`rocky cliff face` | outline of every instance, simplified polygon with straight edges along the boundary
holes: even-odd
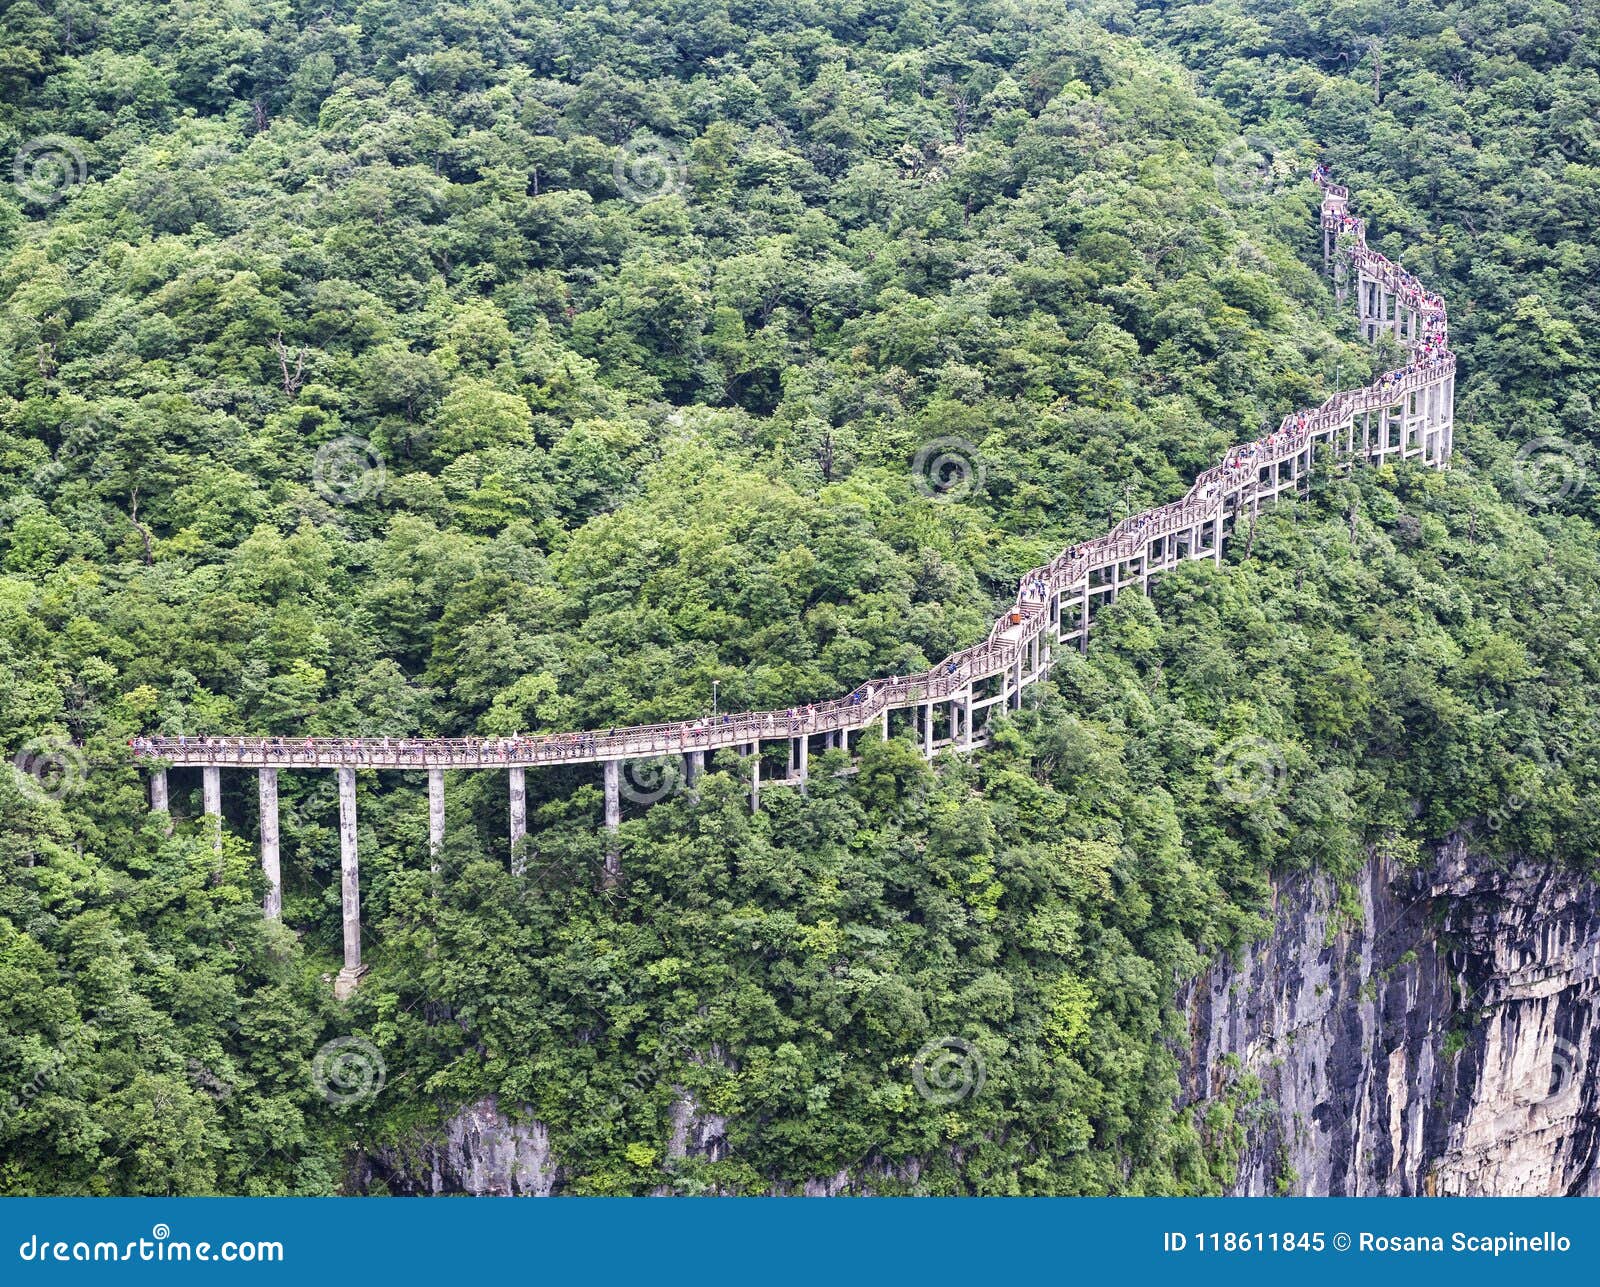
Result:
[[[353,1192],[368,1193],[385,1188],[393,1194],[411,1196],[462,1194],[477,1196],[551,1196],[560,1172],[551,1154],[547,1127],[536,1121],[514,1121],[504,1114],[492,1095],[463,1109],[447,1120],[435,1137],[421,1137],[406,1147],[383,1147],[356,1155],[347,1182]]]
[[[551,1154],[547,1127],[522,1113],[519,1120],[507,1115],[492,1095],[452,1115],[436,1133],[420,1134],[403,1147],[385,1146],[362,1151],[353,1156],[346,1180],[347,1191],[362,1194],[385,1191],[400,1196],[551,1196],[571,1177]],[[794,1185],[777,1184],[771,1191],[775,1196],[831,1197],[845,1195],[873,1195],[884,1182],[893,1182],[897,1191],[913,1190],[922,1170],[916,1161],[895,1166],[869,1158],[856,1167]],[[726,1118],[703,1110],[690,1093],[679,1087],[671,1109],[666,1155],[669,1160],[693,1157],[714,1161],[727,1157]],[[668,1197],[673,1190],[662,1187],[655,1195]]]
[[[1521,863],[1489,869],[1452,841],[1423,872],[1398,873],[1376,858],[1359,879],[1360,924],[1336,915],[1329,881],[1301,876],[1278,883],[1272,936],[1196,981],[1182,997],[1192,1039],[1184,1072],[1185,1097],[1193,1103],[1244,1090],[1248,1074],[1260,1079],[1260,1096],[1240,1114],[1245,1140],[1235,1192],[1349,1195],[1474,1194],[1592,1194],[1600,1191],[1595,1163],[1600,1142],[1600,1048],[1595,1019],[1600,983],[1600,888],[1574,875]]]
[[[1235,1192],[1242,1194],[1600,1194],[1600,1024],[1600,888],[1580,877],[1527,864],[1489,868],[1455,842],[1442,847],[1427,870],[1401,873],[1375,858],[1356,884],[1360,918],[1338,912],[1335,889],[1324,877],[1296,876],[1276,884],[1272,935],[1194,981],[1179,997],[1191,1038],[1183,1057],[1183,1102],[1230,1100],[1244,1134]],[[491,1097],[461,1110],[433,1138],[361,1154],[352,1169],[350,1188],[410,1194],[550,1195],[564,1180],[542,1123],[512,1120]],[[724,1155],[726,1123],[681,1092],[672,1112],[669,1157]],[[917,1172],[867,1167],[782,1190],[822,1196],[871,1192],[874,1175],[914,1187]]]

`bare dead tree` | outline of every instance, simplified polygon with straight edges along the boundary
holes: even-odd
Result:
[[[831,426],[825,428],[822,436],[817,446],[817,455],[820,468],[824,481],[830,483],[833,479],[833,470],[835,462],[835,446]]]
[[[286,395],[292,397],[296,396],[304,381],[305,352],[303,348],[296,349],[293,355],[294,368],[290,371],[290,353],[284,342],[282,332],[279,332],[273,343],[273,348],[280,362],[283,389]]]
[[[965,87],[952,85],[949,94],[953,112],[954,136],[957,145],[963,145],[969,124],[970,104]]]
[[[144,552],[144,561],[147,567],[153,565],[153,545],[152,534],[148,526],[140,522],[138,517],[139,499],[139,490],[136,486],[131,489],[130,500],[130,519],[133,526],[140,534],[143,542]]]

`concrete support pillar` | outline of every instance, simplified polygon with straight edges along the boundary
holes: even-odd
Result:
[[[509,826],[512,851],[511,869],[514,874],[522,874],[526,864],[517,852],[519,844],[526,838],[527,823],[525,768],[521,766],[513,766],[508,769],[509,783]]]
[[[266,885],[263,903],[264,916],[270,920],[281,920],[282,901],[277,768],[263,767],[259,769],[259,799],[261,862]]]
[[[1453,411],[1454,373],[1447,378],[1446,385],[1445,403],[1446,425],[1446,459],[1450,457],[1453,451]]]
[[[882,711],[881,722],[882,735],[883,740],[887,741],[889,737],[889,711],[887,707]]]
[[[971,751],[973,744],[973,705],[974,693],[970,681],[963,694],[962,734],[964,749]]]
[[[213,849],[217,851],[221,850],[221,811],[220,768],[215,766],[204,766],[202,770],[203,811],[207,818],[212,838]]]
[[[796,756],[796,775],[803,786],[808,777],[809,740],[807,735],[803,734],[797,739]]]
[[[150,785],[151,813],[167,815],[166,834],[170,835],[172,831],[170,812],[167,771],[163,769],[156,769],[151,772]]]
[[[428,789],[429,845],[431,870],[437,872],[440,868],[439,856],[443,846],[445,834],[444,770],[440,767],[428,767]]]
[[[752,813],[759,811],[760,791],[760,745],[758,741],[749,744],[749,753],[751,760],[751,775],[750,796]]]
[[[605,882],[608,886],[616,883],[621,877],[620,846],[617,838],[621,820],[620,783],[621,761],[607,759],[604,763],[604,823],[607,834],[604,861]]]
[[[356,783],[354,767],[342,765],[337,768],[341,862],[341,879],[344,964],[335,983],[335,997],[342,1000],[352,995],[362,974],[359,875],[357,843]]]
[[[692,787],[701,775],[704,768],[704,752],[699,750],[686,752],[683,758],[684,766],[684,777],[686,786]]]
[[[935,753],[935,722],[934,705],[931,701],[922,706],[922,720],[924,732],[924,753],[927,758],[932,759]]]

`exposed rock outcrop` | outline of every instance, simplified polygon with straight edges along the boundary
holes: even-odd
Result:
[[[1242,1116],[1245,1141],[1235,1192],[1247,1194],[1588,1194],[1600,1192],[1595,1164],[1600,1123],[1600,1051],[1595,1020],[1600,981],[1600,888],[1575,873],[1527,863],[1490,868],[1455,841],[1442,847],[1428,870],[1403,874],[1376,857],[1358,879],[1361,921],[1335,912],[1335,891],[1325,877],[1299,876],[1277,882],[1272,935],[1198,979],[1182,997],[1192,1038],[1184,1072],[1185,1097],[1192,1102],[1221,1096],[1246,1073],[1260,1078],[1262,1099]]]
[[[359,1153],[352,1168],[351,1187],[358,1192],[370,1192],[381,1186],[399,1195],[551,1196],[560,1174],[551,1153],[547,1127],[536,1120],[516,1121],[505,1115],[492,1095],[460,1110],[445,1122],[436,1136],[419,1137],[407,1146],[384,1146]]]
[[[1292,876],[1275,884],[1272,933],[1230,962],[1219,963],[1180,993],[1191,1045],[1183,1054],[1183,1102],[1231,1098],[1244,1139],[1234,1191],[1243,1194],[1600,1194],[1600,891],[1577,873],[1523,862],[1497,867],[1469,857],[1459,840],[1443,846],[1424,871],[1399,871],[1375,857],[1355,883],[1359,917],[1339,908],[1332,881],[1317,875]],[[361,1154],[351,1176],[352,1188],[408,1194],[550,1195],[564,1180],[541,1122],[512,1119],[489,1097],[452,1115],[436,1136]],[[727,1119],[706,1112],[681,1088],[672,1104],[667,1157],[718,1160],[727,1155]],[[854,1169],[773,1190],[819,1196],[871,1193],[875,1183],[914,1190],[921,1168],[870,1160]]]

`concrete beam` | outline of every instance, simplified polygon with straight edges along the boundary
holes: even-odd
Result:
[[[259,800],[261,863],[266,886],[263,902],[264,916],[270,920],[281,920],[282,900],[277,768],[262,767],[259,771]]]
[[[443,846],[445,834],[444,772],[441,767],[429,767],[428,774],[429,847],[432,872],[440,869],[439,856]]]
[[[341,880],[344,964],[335,983],[335,997],[343,1001],[353,994],[364,969],[361,962],[361,936],[355,769],[350,766],[339,766],[337,770],[341,861]]]
[[[514,874],[523,874],[525,863],[516,850],[526,837],[527,826],[525,769],[520,766],[509,767],[509,814],[510,838],[512,850],[511,869]]]
[[[620,825],[621,816],[620,799],[620,761],[607,759],[604,763],[604,816],[607,840],[604,862],[606,884],[613,884],[621,877],[620,846],[616,838]]]
[[[221,852],[221,809],[220,768],[215,766],[203,766],[202,771],[202,784],[203,810],[211,830],[213,850]]]
[[[156,769],[151,772],[150,787],[151,810],[153,814],[167,815],[165,830],[166,834],[171,835],[173,828],[170,816],[168,777],[166,769]]]

